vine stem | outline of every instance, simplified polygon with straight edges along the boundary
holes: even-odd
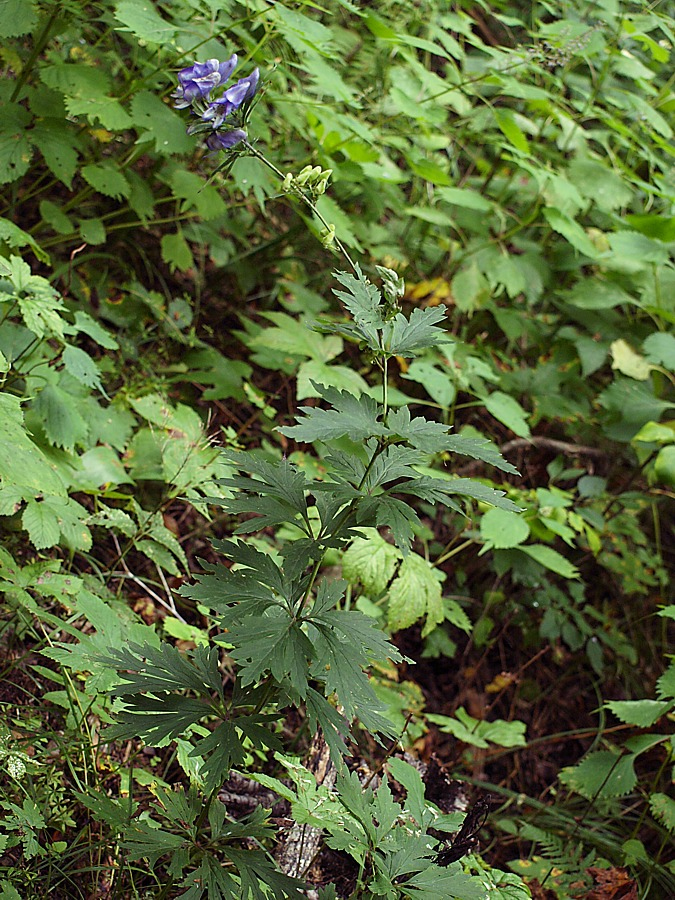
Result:
[[[293,195],[298,197],[310,210],[319,220],[326,230],[330,228],[330,224],[307,194],[298,188],[293,189]],[[272,171],[283,182],[285,177],[284,173],[247,140],[243,140],[243,144],[249,152],[259,160]],[[333,240],[337,247],[344,257],[354,272],[358,275],[359,269],[342,242],[336,235]]]

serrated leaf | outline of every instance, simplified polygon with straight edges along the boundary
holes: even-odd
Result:
[[[4,38],[15,37],[26,34],[32,30],[37,22],[37,15],[34,2],[30,0],[0,0],[0,37]]]
[[[438,345],[447,339],[444,330],[435,326],[446,318],[445,307],[441,305],[436,307],[414,308],[408,320],[400,313],[395,316],[393,322],[387,324],[383,330],[383,340],[390,354],[406,358],[415,356],[418,350]]]
[[[660,699],[675,699],[675,661],[671,661],[670,665],[666,670],[659,678],[657,682],[657,694]],[[662,614],[666,611],[664,610]]]
[[[359,503],[358,516],[359,520],[382,527],[387,527],[390,531],[396,545],[405,557],[408,553],[415,533],[414,529],[420,526],[420,520],[414,509],[405,502],[390,496],[383,496]],[[375,512],[375,522],[367,515],[362,519],[366,507]]]
[[[0,393],[0,476],[6,484],[18,490],[21,498],[33,498],[39,494],[65,496],[66,491],[63,483],[38,447],[31,441],[24,424],[19,398],[5,393]]]
[[[553,207],[544,208],[544,216],[553,230],[561,235],[576,249],[593,260],[599,256],[599,252],[584,230],[578,222],[565,213]]]
[[[376,530],[369,528],[367,537],[355,539],[343,556],[342,562],[343,578],[352,583],[360,582],[365,592],[371,598],[375,599],[383,593],[394,574],[401,555],[398,550],[382,538]]]
[[[49,384],[38,395],[34,403],[34,410],[39,416],[49,441],[56,446],[72,452],[76,444],[84,445],[89,431],[87,423],[80,412],[81,406],[77,398],[56,384]]]
[[[9,249],[22,248],[20,247],[29,246],[37,259],[49,265],[50,263],[49,256],[40,246],[31,235],[24,231],[8,219],[0,217],[0,242],[6,244]]]
[[[163,235],[160,242],[162,258],[170,267],[172,271],[178,270],[184,272],[194,266],[194,259],[190,247],[181,230],[173,233],[168,233]]]
[[[71,190],[73,178],[77,169],[78,157],[78,144],[76,136],[62,119],[47,118],[36,123],[31,132],[32,140],[42,154],[46,164],[52,173]]]
[[[0,184],[6,184],[22,177],[28,169],[33,155],[33,147],[26,132],[10,122],[10,117],[14,118],[12,110],[5,108],[3,112],[4,120],[0,129]],[[17,113],[25,113],[22,108],[18,107]],[[23,117],[19,117],[20,123]]]
[[[64,347],[62,355],[62,361],[67,372],[80,383],[90,388],[101,390],[102,388],[100,372],[96,363],[86,352],[67,343]]]
[[[22,524],[28,533],[30,540],[37,549],[45,549],[55,546],[58,542],[60,535],[60,529],[57,515],[48,503],[43,500],[31,499],[27,503],[22,516]]]
[[[184,120],[154,93],[147,91],[142,91],[134,95],[131,104],[131,121],[138,133],[138,143],[153,141],[157,153],[167,155],[188,153],[194,150],[194,138],[186,134]],[[130,5],[137,6],[136,0],[130,0]]]
[[[129,196],[131,187],[122,173],[111,161],[109,163],[93,164],[87,165],[81,168],[80,173],[88,184],[101,194],[118,200]]]
[[[674,704],[670,701],[661,701],[647,699],[636,701],[609,701],[606,705],[622,722],[644,728],[650,727],[669,711]]]
[[[428,561],[419,555],[411,553],[402,562],[396,578],[392,583],[388,594],[387,617],[388,627],[393,631],[401,630],[410,626],[423,616],[426,620],[422,631],[423,637],[444,620],[445,614],[441,594],[442,574],[432,567]]]
[[[530,530],[526,520],[522,516],[505,510],[495,508],[489,510],[482,516],[480,526],[481,537],[485,541],[484,550],[495,549],[507,549],[515,547],[522,543],[528,538]]]
[[[384,323],[382,312],[382,299],[379,289],[368,280],[357,265],[356,275],[337,271],[333,273],[336,280],[346,288],[347,292],[334,289],[333,293],[339,298],[353,317],[358,328],[362,329],[363,333],[372,340],[376,340],[376,332]]]
[[[631,754],[621,756],[615,751],[598,751],[590,754],[576,766],[563,768],[559,775],[560,780],[567,786],[589,800],[614,798],[623,796],[631,792],[637,784],[637,777],[634,766],[635,755]]]
[[[269,615],[254,621],[245,621],[231,626],[228,630],[228,640],[236,646],[229,654],[239,664],[241,681],[244,686],[255,683],[269,673],[278,681],[288,679],[301,698],[307,697],[309,663],[314,655],[314,647],[297,623],[293,622],[285,611],[278,610],[274,617]]]
[[[170,44],[176,36],[176,26],[160,16],[151,0],[119,0],[116,5],[115,12],[115,18],[122,24],[117,30],[130,32],[141,40],[154,44]]]
[[[84,333],[100,346],[106,349],[113,350],[118,349],[119,345],[117,341],[107,329],[94,319],[88,313],[78,310],[75,314],[75,328],[80,332]]]
[[[461,434],[457,435],[449,434],[446,440],[445,449],[457,454],[469,456],[474,459],[480,460],[503,471],[516,475],[520,474],[514,466],[506,461],[497,447],[487,439],[471,438]]]
[[[526,742],[525,735],[526,727],[525,723],[517,720],[510,722],[498,719],[491,722],[476,719],[469,715],[462,706],[456,710],[454,718],[435,714],[427,714],[426,718],[435,724],[439,725],[441,731],[452,734],[458,739],[468,744],[486,749],[491,742],[505,747],[524,746]]]
[[[626,263],[640,270],[652,264],[659,265],[666,265],[669,258],[669,253],[667,245],[638,232],[625,230],[613,233],[608,235],[608,239],[613,252],[622,265]]]
[[[498,127],[506,137],[510,144],[523,154],[529,154],[530,150],[529,143],[525,135],[516,120],[516,115],[512,109],[505,107],[496,107],[494,112]]]
[[[298,369],[296,385],[296,396],[298,400],[321,396],[321,392],[315,385],[321,385],[325,388],[331,386],[353,395],[358,395],[368,390],[368,385],[361,375],[348,366],[336,365],[329,365],[316,359],[312,359],[302,363]]]
[[[649,362],[659,364],[670,369],[675,369],[675,335],[669,332],[657,332],[655,331],[646,338],[643,343],[643,349]]]
[[[675,800],[665,794],[656,792],[650,795],[649,802],[652,813],[656,819],[662,823],[671,834],[675,834]]]
[[[281,433],[298,441],[309,443],[317,440],[328,441],[346,435],[354,441],[363,441],[371,437],[383,434],[385,430],[382,424],[378,421],[381,408],[373,399],[364,394],[357,397],[351,394],[331,388],[326,389],[319,385],[314,385],[325,400],[333,405],[333,409],[328,410],[310,407],[300,407],[303,417],[298,419],[298,425],[277,428]]]
[[[95,246],[105,243],[107,236],[106,230],[102,220],[98,218],[90,218],[92,219],[79,220],[78,224],[81,237],[85,243]]]

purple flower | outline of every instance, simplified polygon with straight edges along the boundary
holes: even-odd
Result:
[[[213,132],[206,140],[207,147],[211,150],[216,151],[223,151],[229,149],[238,143],[246,139],[246,132],[240,129],[223,132]]]
[[[208,98],[215,87],[227,81],[237,64],[237,55],[233,54],[227,61],[220,62],[216,59],[210,59],[203,63],[197,63],[181,70],[178,74],[179,87],[172,95],[175,99],[175,108],[187,108],[193,100],[200,98]]]
[[[240,108],[243,103],[249,100],[254,96],[257,89],[259,78],[259,71],[257,67],[249,76],[240,79],[224,92],[222,96],[212,102],[202,116],[203,120],[211,122],[214,128],[218,128],[230,114]]]

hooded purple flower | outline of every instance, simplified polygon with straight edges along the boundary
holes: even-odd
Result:
[[[216,59],[210,59],[203,63],[197,63],[181,70],[178,74],[179,87],[172,95],[175,99],[175,107],[180,109],[190,106],[191,102],[198,98],[208,98],[215,87],[227,81],[237,64],[237,55],[233,54],[227,61],[220,62]]]
[[[238,143],[246,139],[246,132],[240,129],[235,129],[225,132],[214,132],[207,137],[206,144],[209,149],[213,151],[223,151],[229,149]]]
[[[222,96],[212,102],[202,116],[203,120],[211,122],[214,129],[218,128],[231,113],[240,108],[243,103],[251,99],[255,94],[259,80],[259,71],[256,67],[249,76],[240,79],[224,92]]]

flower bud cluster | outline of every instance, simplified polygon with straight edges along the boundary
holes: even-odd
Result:
[[[178,72],[178,88],[171,95],[177,109],[190,108],[193,115],[198,116],[198,121],[191,124],[187,130],[189,134],[207,133],[206,142],[209,149],[216,151],[230,149],[247,137],[245,127],[254,97],[259,85],[259,71],[256,67],[249,76],[241,78],[227,88],[227,83],[237,64],[237,55],[233,54],[228,60],[221,62],[216,59],[210,59],[203,63],[198,62]]]
[[[282,183],[281,187],[282,193],[290,193],[299,189],[305,190],[315,199],[325,193],[329,180],[333,170],[329,169],[324,170],[319,166],[306,165],[296,177],[291,173],[287,173]]]

